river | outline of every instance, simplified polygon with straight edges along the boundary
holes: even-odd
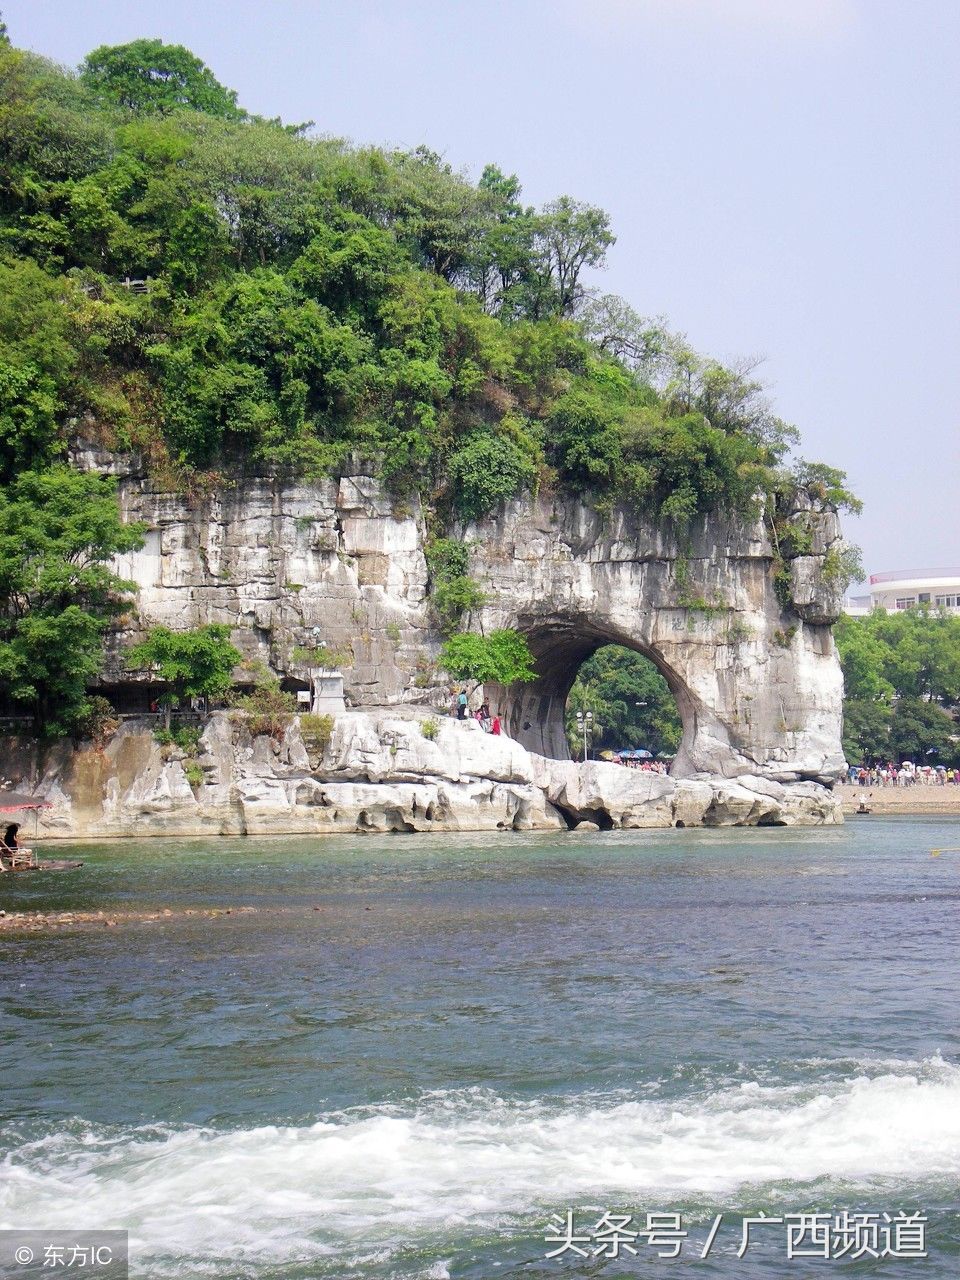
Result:
[[[0,905],[16,910],[170,909],[160,920],[0,937],[0,1227],[122,1227],[131,1231],[131,1276],[362,1280],[569,1276],[781,1277],[820,1274],[832,1264],[787,1257],[789,1214],[830,1214],[827,1251],[852,1238],[842,1212],[864,1214],[857,1249],[874,1229],[890,1256],[833,1263],[851,1274],[954,1278],[960,1271],[960,851],[960,825],[944,819],[865,818],[841,828],[244,840],[156,840],[70,847],[86,864],[80,871],[2,878]],[[680,1214],[677,1260],[644,1235],[647,1213]],[[920,1210],[928,1259],[912,1259],[904,1217]],[[740,1258],[744,1217],[787,1218],[755,1227]],[[559,1254],[569,1225],[586,1241]],[[233,914],[209,918],[185,910],[229,907]],[[608,1243],[618,1214],[622,1246]]]

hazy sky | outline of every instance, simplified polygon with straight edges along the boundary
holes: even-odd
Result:
[[[566,192],[609,210],[618,239],[601,282],[646,314],[662,314],[699,349],[724,358],[760,354],[780,414],[801,427],[804,455],[844,467],[867,507],[861,520],[846,519],[847,534],[862,544],[867,570],[960,565],[958,406],[960,399],[960,198],[960,2],[956,0],[341,0],[0,0],[13,42],[73,66],[94,46],[150,35],[185,44],[206,61],[248,109],[294,121],[313,119],[321,132],[405,146],[424,142],[476,176],[490,160],[519,175],[531,204]]]

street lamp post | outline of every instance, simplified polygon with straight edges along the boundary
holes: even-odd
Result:
[[[593,715],[592,711],[583,712],[579,710],[576,714],[576,720],[578,731],[582,733],[583,739],[583,757],[584,763],[589,759],[589,741],[593,728]]]

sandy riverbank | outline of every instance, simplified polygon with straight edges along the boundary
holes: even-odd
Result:
[[[837,788],[835,793],[841,798],[842,808],[845,815],[854,813],[863,799],[873,814],[933,815],[956,815],[960,820],[960,786],[915,786],[861,787],[857,785]]]

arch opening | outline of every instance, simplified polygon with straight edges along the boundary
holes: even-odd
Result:
[[[677,703],[666,680],[654,663],[641,652],[618,645],[605,645],[596,650],[579,668],[566,701],[565,724],[568,747],[574,760],[621,758],[628,766],[667,769],[676,757],[682,739],[683,727]]]
[[[555,759],[572,759],[567,730],[567,705],[580,671],[599,651],[614,648],[616,652],[638,655],[652,667],[666,685],[680,722],[680,739],[671,773],[684,758],[684,744],[692,742],[696,731],[696,700],[675,671],[671,669],[655,648],[584,617],[558,618],[526,627],[521,622],[519,628],[525,636],[535,659],[536,680],[525,685],[508,686],[497,691],[496,703],[508,733],[530,751]]]

